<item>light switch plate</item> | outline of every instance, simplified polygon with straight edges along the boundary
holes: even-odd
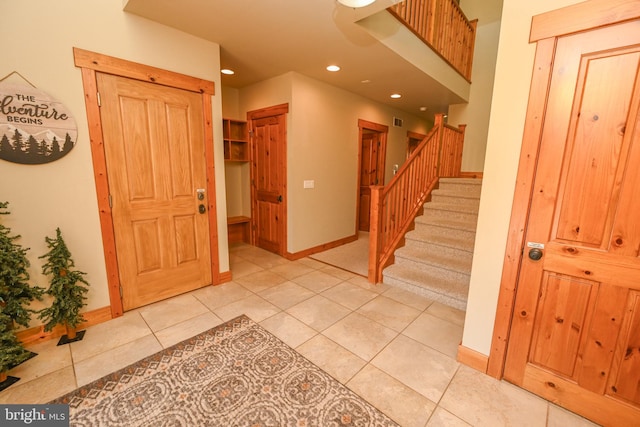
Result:
[[[314,188],[315,186],[315,181],[313,180],[304,180],[303,183],[303,188],[307,189],[310,188]]]

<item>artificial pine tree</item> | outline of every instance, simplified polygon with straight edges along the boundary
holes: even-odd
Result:
[[[0,391],[4,388],[2,385],[7,379],[7,371],[32,357],[33,353],[24,349],[21,343],[16,336],[14,328],[11,325],[11,318],[5,313],[1,303],[0,306]]]
[[[19,235],[11,236],[11,230],[0,223],[0,303],[3,313],[9,319],[8,327],[11,328],[16,324],[28,327],[31,315],[35,311],[27,306],[35,299],[41,299],[44,289],[36,286],[32,287],[28,283],[29,277],[28,268],[30,264],[26,256],[28,250],[15,242]],[[0,215],[6,215],[10,213],[4,210],[8,207],[8,202],[0,202]]]
[[[84,285],[90,286],[83,276],[87,273],[71,269],[76,266],[64,241],[59,228],[56,228],[56,238],[44,237],[50,251],[41,257],[47,261],[42,268],[43,274],[51,276],[50,287],[45,293],[53,297],[53,301],[51,306],[40,311],[39,318],[45,322],[44,327],[45,331],[49,331],[55,326],[59,324],[67,326],[67,339],[71,340],[75,338],[75,328],[85,320],[79,310],[84,306],[85,294],[88,290]]]

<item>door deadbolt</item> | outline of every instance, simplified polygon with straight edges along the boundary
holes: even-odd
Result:
[[[531,260],[536,261],[540,260],[542,258],[543,254],[542,250],[538,248],[532,248],[531,250],[530,248],[528,255]]]

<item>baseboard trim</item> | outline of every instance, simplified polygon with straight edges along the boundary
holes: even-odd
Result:
[[[65,326],[59,325],[55,326],[51,331],[45,332],[44,329],[44,324],[39,326],[30,328],[24,330],[18,331],[16,335],[19,340],[25,345],[35,344],[41,342],[60,337],[66,334]],[[82,313],[86,321],[78,326],[76,330],[81,330],[94,325],[105,322],[112,319],[111,308],[109,305],[98,309]]]
[[[331,242],[307,249],[299,252],[293,253],[287,252],[284,257],[290,260],[295,260],[299,259],[330,249],[358,240],[358,235],[356,234],[351,236],[350,236]]]
[[[218,278],[218,282],[213,285],[217,285],[225,283],[232,281],[232,273],[229,269],[229,271],[219,273]]]
[[[488,356],[471,349],[460,344],[458,347],[457,357],[457,361],[463,364],[481,372],[486,374],[488,366]]]
[[[479,172],[460,172],[459,177],[462,178],[471,178],[482,179],[483,177],[483,172],[481,171]]]

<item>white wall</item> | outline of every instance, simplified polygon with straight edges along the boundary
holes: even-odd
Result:
[[[60,160],[45,165],[19,165],[0,160],[0,200],[10,202],[11,215],[0,218],[16,234],[21,234],[20,244],[30,248],[32,282],[48,287],[46,279],[40,273],[42,262],[38,257],[46,252],[45,236],[54,236],[56,227],[60,227],[78,269],[88,273],[86,278],[91,283],[86,310],[109,306],[107,282],[83,92],[80,70],[74,66],[72,48],[76,47],[213,81],[216,86],[216,95],[213,99],[213,123],[221,123],[221,111],[218,45],[123,12],[121,1],[81,0],[22,0],[2,2],[0,17],[0,39],[4,40],[0,65],[0,78],[16,70],[34,85],[63,103],[73,114],[78,126],[78,140],[74,149]],[[228,271],[221,126],[214,126],[216,181],[218,192],[221,270]]]
[[[483,183],[468,303],[462,344],[485,355],[489,355],[492,336],[512,203],[527,106],[535,49],[535,44],[528,44],[529,33],[532,16],[579,2],[579,0],[540,0],[533,2],[518,0],[504,0],[503,7],[495,79],[491,108]]]
[[[294,253],[356,234],[356,216],[358,153],[358,118],[389,126],[385,179],[387,183],[392,177],[393,164],[403,164],[406,152],[406,134],[408,130],[426,134],[431,125],[422,119],[376,103],[354,94],[296,73],[287,74],[241,89],[240,104],[243,112],[289,102],[287,144],[288,252]],[[401,129],[392,126],[393,116],[404,119],[404,125]],[[303,189],[303,180],[315,180],[315,189]]]

